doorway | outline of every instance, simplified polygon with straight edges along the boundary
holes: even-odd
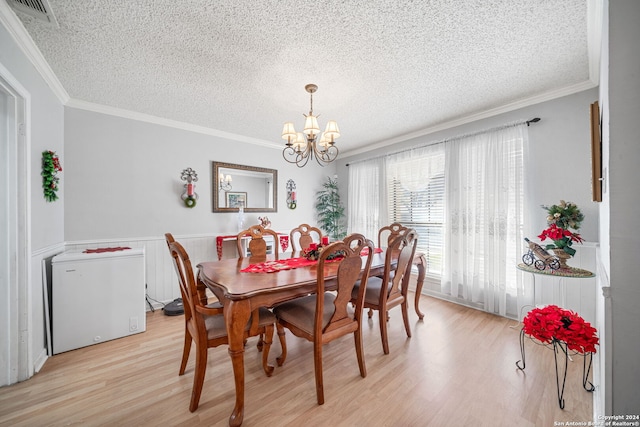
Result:
[[[27,136],[27,115],[28,93],[0,63],[0,284],[0,363],[0,386],[10,384],[27,379],[33,374],[33,365],[30,354],[31,318],[29,299],[30,269],[30,226],[29,203],[30,193],[29,176],[29,144]]]

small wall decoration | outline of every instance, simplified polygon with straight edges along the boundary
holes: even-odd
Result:
[[[194,182],[198,181],[197,173],[192,168],[188,168],[183,170],[181,176],[181,180],[188,182],[184,186],[185,190],[181,197],[186,207],[191,208],[195,207],[197,200],[199,196],[195,191],[195,186]]]
[[[43,151],[42,156],[42,167],[43,187],[44,197],[47,202],[52,202],[58,199],[57,195],[59,178],[57,177],[57,173],[62,171],[59,158],[54,151]]]
[[[226,203],[227,207],[232,208],[238,208],[242,207],[244,209],[247,205],[247,192],[226,192]]]
[[[297,207],[296,192],[295,193],[296,186],[295,182],[291,179],[289,179],[286,184],[287,193],[287,197],[286,201],[287,203],[287,207],[290,209],[294,209]]]

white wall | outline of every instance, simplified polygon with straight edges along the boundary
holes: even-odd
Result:
[[[601,77],[603,92],[609,95],[604,99],[603,142],[606,166],[608,170],[608,191],[605,195],[602,210],[608,210],[608,216],[603,215],[602,234],[603,246],[611,249],[603,255],[604,271],[609,280],[611,298],[608,312],[605,316],[607,330],[614,332],[607,340],[607,350],[612,355],[606,359],[612,364],[611,390],[606,393],[612,405],[605,408],[608,415],[638,414],[640,406],[640,395],[637,391],[640,374],[638,359],[640,352],[640,312],[640,282],[638,274],[638,263],[640,259],[640,235],[638,231],[638,213],[640,209],[640,193],[638,189],[640,156],[640,43],[640,2],[633,0],[605,1],[604,61],[603,66],[605,70]]]
[[[0,63],[29,91],[31,99],[31,124],[30,128],[31,158],[31,179],[32,191],[29,196],[31,200],[31,213],[32,217],[31,244],[33,250],[44,248],[61,242],[64,238],[63,218],[64,214],[64,184],[58,194],[60,198],[57,202],[46,202],[43,196],[41,171],[42,151],[47,150],[55,151],[60,157],[63,169],[66,165],[63,138],[63,108],[61,103],[53,93],[38,72],[20,49],[4,26],[0,26]],[[59,175],[63,185],[65,178],[65,170]]]
[[[212,213],[212,161],[216,161],[271,168],[278,170],[278,190],[277,213],[245,213],[245,225],[257,224],[259,216],[268,216],[275,230],[288,230],[302,222],[315,223],[314,199],[323,177],[334,173],[333,167],[322,168],[312,165],[301,169],[284,161],[281,150],[219,138],[194,132],[68,107],[65,110],[65,147],[67,162],[65,173],[65,238],[68,242],[102,239],[114,239],[162,236],[167,232],[184,235],[205,234],[213,235],[237,232],[237,213]],[[198,204],[192,209],[184,207],[181,197],[184,181],[180,181],[180,173],[187,167],[193,168],[199,175],[195,190],[199,196]],[[290,178],[297,183],[298,203],[297,209],[291,210],[286,207],[286,182]]]
[[[63,108],[61,103],[17,44],[15,32],[11,32],[4,24],[7,5],[3,4],[0,29],[0,62],[29,94],[27,129],[27,152],[30,152],[28,177],[31,187],[30,194],[21,195],[29,198],[30,212],[30,222],[24,226],[30,230],[30,240],[26,246],[31,248],[27,269],[24,273],[28,276],[29,284],[28,289],[19,290],[19,295],[26,295],[26,302],[7,295],[8,287],[0,288],[0,296],[4,301],[24,307],[25,313],[20,315],[19,325],[11,325],[12,331],[2,331],[0,346],[17,345],[26,347],[26,356],[21,362],[29,365],[27,371],[31,374],[40,367],[46,357],[45,345],[44,306],[41,267],[40,261],[42,254],[54,250],[59,250],[64,240],[64,189],[65,171],[61,173],[61,184],[60,199],[55,202],[46,202],[43,196],[41,171],[42,153],[45,149],[57,152],[61,159],[63,169],[66,165],[63,138]],[[13,334],[18,335],[18,327],[21,341],[10,344],[6,339]],[[6,369],[7,360],[2,359],[0,369]]]

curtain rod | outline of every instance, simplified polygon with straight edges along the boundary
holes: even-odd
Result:
[[[536,123],[541,120],[538,116],[529,120],[521,120],[509,123],[499,126],[470,133],[460,135],[433,142],[421,144],[397,151],[392,152],[352,162],[356,163],[370,160],[410,151],[415,149],[447,142],[480,134],[525,124],[529,127],[531,123]],[[347,168],[351,163],[347,163]]]

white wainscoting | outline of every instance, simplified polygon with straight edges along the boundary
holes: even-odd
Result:
[[[150,237],[127,240],[104,240],[67,242],[66,250],[78,250],[113,247],[120,247],[145,248],[146,277],[147,281],[147,294],[151,303],[157,308],[180,297],[180,293],[174,268],[164,236],[159,237]],[[181,243],[189,255],[194,268],[200,262],[217,259],[215,240],[216,235],[174,235],[175,240]]]
[[[535,280],[535,305],[542,305],[554,304],[577,313],[592,325],[596,326],[596,294],[597,282],[595,277],[587,278],[565,278],[523,272],[525,290],[532,290]],[[586,242],[573,246],[577,251],[574,257],[568,260],[568,265],[596,273],[597,267],[596,254],[597,244]]]

